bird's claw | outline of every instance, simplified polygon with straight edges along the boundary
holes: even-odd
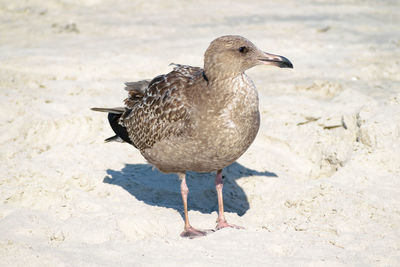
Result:
[[[218,221],[217,223],[216,230],[219,230],[227,227],[237,229],[245,229],[244,227],[232,224],[227,223],[227,221],[225,220],[221,221]]]
[[[191,239],[206,236],[209,232],[213,232],[209,230],[200,230],[196,229],[191,226],[186,228],[185,229],[180,235],[180,236],[184,238],[188,238]]]

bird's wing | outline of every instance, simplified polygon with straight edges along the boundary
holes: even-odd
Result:
[[[126,83],[129,92],[129,96],[125,101],[127,111],[121,117],[120,124],[125,127],[134,146],[142,150],[150,148],[158,141],[174,136],[182,136],[190,123],[190,117],[191,107],[187,100],[187,92],[198,79],[202,79],[203,72],[201,68],[182,65],[175,65],[174,69],[170,73],[163,75],[159,75],[147,83],[147,87],[143,90],[144,81],[137,83]]]

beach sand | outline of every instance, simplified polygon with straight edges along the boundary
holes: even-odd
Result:
[[[0,7],[0,266],[348,266],[400,266],[400,21],[398,1],[250,1],[160,1],[44,0],[9,1],[2,0]],[[106,144],[102,141],[113,134],[105,115],[89,111],[94,106],[120,106],[127,95],[123,82],[149,78],[171,71],[170,62],[198,66],[203,66],[203,53],[213,39],[228,34],[242,35],[267,52],[283,55],[295,65],[293,70],[259,66],[247,72],[258,88],[260,100],[261,127],[255,142],[237,162],[224,170],[225,181],[224,194],[228,222],[244,226],[245,230],[223,229],[200,239],[189,240],[179,237],[183,224],[179,181],[176,175],[160,173],[145,162],[139,152],[127,144],[113,143]],[[217,203],[213,174],[189,173],[189,215],[193,226],[208,229],[215,227]]]

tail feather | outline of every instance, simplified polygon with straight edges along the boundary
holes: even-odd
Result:
[[[130,144],[134,145],[130,139],[126,128],[120,124],[119,125],[119,120],[122,114],[108,113],[108,119],[111,127],[116,134],[117,135],[106,139],[105,141],[107,142],[111,141],[115,141],[118,139],[117,137]]]
[[[123,107],[107,108],[98,108],[94,107],[96,108],[91,108],[91,110],[96,111],[102,112],[106,112],[116,114],[121,114],[125,112],[126,110],[127,109]]]
[[[118,142],[123,143],[125,142],[122,138],[117,135],[115,135],[113,136],[108,138],[104,140],[106,143],[111,142]]]
[[[120,142],[126,142],[130,144],[134,145],[130,139],[127,130],[124,126],[119,123],[121,116],[130,114],[130,110],[123,107],[117,107],[115,108],[91,108],[91,110],[96,111],[104,112],[108,112],[108,119],[111,127],[115,133],[117,135],[105,139],[105,142],[109,142],[113,141]]]

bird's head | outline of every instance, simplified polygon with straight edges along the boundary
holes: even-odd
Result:
[[[212,41],[205,53],[204,62],[204,68],[207,76],[212,76],[217,75],[225,77],[234,77],[255,66],[260,64],[276,66],[282,68],[293,68],[292,63],[285,57],[264,52],[259,49],[251,42],[244,37],[232,35],[220,37]]]

